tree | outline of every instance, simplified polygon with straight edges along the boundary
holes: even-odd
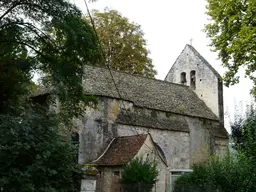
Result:
[[[68,192],[77,190],[77,183],[81,178],[82,174],[79,166],[75,160],[75,149],[70,140],[70,135],[66,134],[67,130],[62,125],[71,122],[72,118],[81,114],[86,109],[82,107],[92,100],[84,96],[82,82],[84,64],[93,64],[99,61],[99,52],[97,40],[90,25],[82,19],[81,13],[76,7],[64,0],[0,0],[0,141],[0,191],[45,191],[54,192],[59,191]],[[58,98],[61,103],[61,114],[51,113],[46,109],[30,104],[30,98],[35,86],[32,80],[34,71],[43,73],[42,84],[53,97]]]
[[[138,158],[131,160],[128,165],[125,166],[120,181],[119,181],[123,188],[125,192],[151,192],[154,185],[157,180],[158,173],[157,166],[156,162],[153,162],[148,159],[145,160]]]
[[[79,166],[75,160],[75,146],[72,145],[70,139],[62,136],[59,129],[58,122],[55,115],[47,112],[39,106],[29,107],[26,106],[23,114],[18,115],[4,115],[0,114],[0,186],[2,192],[12,191],[29,192],[29,191],[48,192],[55,192],[59,191],[64,192],[79,191],[79,182],[82,178],[83,175]]]
[[[146,48],[146,41],[144,38],[144,34],[139,25],[129,21],[128,18],[122,16],[121,14],[114,10],[110,10],[106,8],[104,12],[102,13],[96,10],[92,10],[92,16],[97,33],[100,41],[102,45],[102,48],[105,54],[107,64],[112,68],[118,70],[126,72],[133,74],[138,74],[143,75],[149,77],[153,77],[157,74],[153,67],[152,61],[149,57],[149,52]],[[89,21],[89,17],[85,19]]]
[[[31,1],[25,0],[0,0],[0,68],[1,76],[0,80],[1,92],[0,104],[2,112],[10,111],[10,102],[12,107],[20,97],[28,93],[27,86],[32,78],[31,72],[36,71],[40,71],[47,75],[42,82],[48,87],[52,87],[52,92],[58,96],[63,105],[63,109],[65,109],[65,105],[69,106],[69,112],[77,115],[81,110],[81,101],[87,102],[83,92],[82,84],[83,68],[84,64],[93,64],[97,62],[99,57],[98,44],[92,29],[89,24],[81,18],[81,13],[76,7],[64,0],[35,0]],[[51,34],[54,30],[54,35]]]
[[[252,159],[254,159],[255,164],[256,162],[256,115],[254,106],[251,103],[250,109],[251,110],[247,112],[247,116],[245,118],[239,117],[235,122],[231,124],[231,133],[232,139],[234,143],[234,148],[239,151],[243,152],[246,156]]]
[[[246,76],[250,78],[254,83],[254,87],[252,91],[255,96],[256,94],[256,78],[255,74],[256,64],[256,37],[255,39],[256,31],[256,5],[254,0],[207,0],[208,3],[207,8],[207,15],[210,16],[210,22],[205,28],[207,34],[211,39],[211,46],[213,46],[214,50],[219,52],[219,56],[222,61],[224,67],[228,69],[224,79],[227,85],[232,85],[239,82],[239,78],[237,75],[238,70],[243,67],[246,71]]]

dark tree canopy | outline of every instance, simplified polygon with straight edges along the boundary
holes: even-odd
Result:
[[[1,110],[11,110],[6,108],[10,103],[14,104],[22,96],[28,92],[26,84],[31,80],[31,72],[36,71],[40,71],[47,75],[42,82],[49,87],[52,87],[55,93],[63,103],[63,108],[66,102],[70,107],[69,112],[76,113],[80,109],[79,105],[80,101],[86,101],[83,95],[82,86],[83,64],[93,64],[98,60],[99,56],[97,40],[90,26],[82,17],[81,13],[76,7],[65,0],[18,0],[0,0],[0,69],[1,75],[0,79],[1,93]]]
[[[59,191],[64,192],[76,191],[80,187],[79,182],[82,178],[82,173],[80,168],[76,161],[75,154],[75,146],[72,145],[70,139],[62,136],[58,127],[58,120],[56,119],[54,114],[47,113],[38,106],[36,106],[37,110],[34,110],[27,108],[23,114],[17,116],[9,115],[0,115],[0,185],[1,191],[6,192],[12,191],[27,192],[37,191],[40,192],[55,192]]]
[[[0,191],[7,192],[11,191],[28,192],[32,191],[51,192],[61,191],[65,192],[76,191],[79,187],[77,182],[81,180],[82,172],[76,161],[76,149],[70,140],[65,124],[84,111],[83,104],[86,104],[92,99],[83,95],[82,81],[84,64],[95,64],[100,58],[97,40],[90,25],[83,19],[80,11],[66,0],[0,0]],[[36,87],[32,80],[34,71],[42,72],[41,86],[45,87],[50,91],[53,98],[58,98],[61,103],[61,113],[56,114],[49,111],[49,107],[44,108],[31,103],[31,94]]]
[[[141,26],[135,23],[128,20],[128,18],[124,17],[118,12],[114,10],[110,10],[106,8],[104,12],[100,12],[96,10],[92,10],[92,16],[97,33],[106,57],[107,63],[111,68],[133,74],[138,74],[149,77],[154,77],[156,74],[152,61],[149,57],[149,51],[146,47],[147,44],[144,38],[144,34],[142,30],[141,31]],[[86,19],[90,22],[89,18]]]
[[[255,74],[256,68],[256,18],[256,5],[254,0],[207,0],[208,3],[207,8],[207,13],[211,20],[205,29],[208,35],[211,39],[211,44],[215,50],[219,52],[219,56],[222,61],[224,67],[228,69],[224,79],[227,85],[232,85],[239,82],[239,78],[237,75],[237,73],[240,68],[244,67],[246,71],[246,76],[253,80],[255,86],[256,84],[256,78]],[[253,92],[256,96],[256,88],[254,85]]]

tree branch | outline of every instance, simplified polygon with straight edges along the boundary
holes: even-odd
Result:
[[[0,21],[10,12],[15,8],[18,6],[23,5],[31,5],[37,7],[41,8],[40,7],[40,6],[36,4],[29,3],[23,2],[24,3],[18,2],[20,3],[13,4],[13,6],[12,6],[8,9],[7,10],[4,14],[3,12],[3,15],[0,16]]]
[[[40,55],[49,61],[50,61],[49,57],[46,56],[35,48],[29,44],[25,42],[19,41],[6,40],[2,40],[1,42],[0,40],[0,43],[14,43],[27,46],[28,47],[34,51],[39,55]]]
[[[24,22],[26,23],[22,22],[9,22],[11,23],[7,23],[1,26],[0,25],[0,29],[3,28],[4,28],[11,25],[20,25],[26,27],[36,34],[39,38],[43,40],[46,44],[48,44],[44,37],[41,36],[38,32],[39,32],[45,36],[56,48],[58,47],[55,42],[50,39],[52,38],[49,38],[47,34],[46,34],[41,30],[32,24],[30,23]]]

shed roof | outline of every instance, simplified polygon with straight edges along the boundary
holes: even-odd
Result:
[[[195,93],[187,86],[171,83],[164,81],[148,78],[137,75],[132,75],[125,73],[116,71],[112,71],[112,73],[114,80],[123,100],[133,102],[135,106],[152,109],[186,115],[191,116],[198,117],[215,120],[219,120],[216,116],[206,105],[203,101],[199,99]],[[120,99],[112,78],[108,69],[107,68],[97,67],[86,65],[85,68],[84,85],[85,93],[90,95],[101,96],[105,96]]]
[[[146,134],[141,134],[143,135],[126,136],[118,137],[113,139],[109,146],[106,150],[101,157],[94,162],[98,165],[105,166],[113,166],[124,165],[128,163],[132,158],[134,158],[144,143],[148,135]]]

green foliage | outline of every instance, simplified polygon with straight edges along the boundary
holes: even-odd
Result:
[[[148,159],[145,160],[145,161],[139,158],[138,158],[131,160],[129,164],[125,166],[120,181],[119,181],[122,186],[126,192],[148,192],[152,191],[153,186],[157,180],[158,173],[157,166],[156,162],[153,162]]]
[[[82,176],[81,170],[75,159],[76,150],[66,134],[66,130],[61,129],[61,125],[71,122],[72,118],[81,114],[84,110],[83,106],[94,100],[84,96],[82,84],[83,68],[84,64],[93,64],[97,62],[100,55],[97,40],[90,26],[81,17],[81,12],[74,6],[65,0],[0,0],[0,191],[18,191],[67,192],[77,190]],[[47,109],[42,109],[38,106],[28,107],[28,97],[33,93],[37,87],[31,80],[35,72],[43,73],[40,84],[50,90],[53,98],[58,98],[61,103],[61,114],[58,114],[62,121],[54,114],[50,114]]]
[[[254,162],[254,165],[256,165],[256,117],[255,110],[251,104],[251,109],[248,113],[245,119],[240,118],[238,121],[236,121],[231,125],[232,135],[231,135],[234,142],[234,148],[240,151],[241,151],[249,158]]]
[[[207,10],[208,9],[207,13],[211,20],[209,24],[205,28],[207,34],[211,39],[211,44],[214,48],[214,50],[219,52],[219,56],[223,62],[223,66],[228,69],[224,79],[227,85],[231,85],[239,82],[239,77],[235,75],[242,66],[246,69],[246,76],[250,77],[256,86],[255,68],[256,70],[256,56],[255,52],[256,48],[256,37],[255,39],[256,31],[256,5],[254,0],[208,0]],[[256,96],[256,90],[254,85],[253,92]]]
[[[246,191],[251,192],[256,190],[255,181],[256,183],[256,173],[252,166],[252,162],[242,154],[227,154],[226,158],[221,159],[214,157],[206,164],[193,165],[193,172],[184,175],[176,180],[174,192],[193,192],[195,191],[200,192],[217,192],[215,191],[224,192],[244,192]]]
[[[176,181],[175,188],[175,192],[189,192],[195,191],[199,192],[203,191],[216,192],[216,191],[223,192],[230,192],[234,191],[239,192],[252,192],[256,191],[256,122],[255,110],[252,104],[250,110],[245,119],[244,118],[237,116],[235,122],[231,126],[232,133],[231,135],[235,150],[234,153],[229,153],[223,158],[213,157],[205,164],[193,165],[193,172],[182,176]]]
[[[32,73],[38,71],[43,73],[42,82],[46,87],[51,88],[53,94],[55,94],[63,104],[63,110],[69,105],[69,110],[66,110],[68,118],[80,114],[82,108],[80,103],[86,102],[87,98],[83,94],[82,84],[83,68],[84,64],[93,64],[98,61],[99,55],[98,43],[90,26],[81,17],[81,12],[74,6],[65,0],[34,0],[30,1],[24,0],[0,0],[0,74],[1,97],[0,100],[1,112],[6,112],[10,104],[13,106],[18,103],[20,97],[29,94],[28,87],[32,77]]]
[[[54,114],[45,113],[47,111],[35,105],[33,108],[24,107],[22,114],[18,116],[8,115],[0,115],[0,185],[1,191],[14,191],[27,192],[31,191],[52,192],[65,192],[76,191],[79,186],[78,184],[82,177],[81,169],[80,168],[75,160],[75,147],[71,142],[69,138],[62,135],[58,125],[58,121]]]
[[[126,72],[133,74],[138,74],[143,75],[149,77],[153,77],[157,74],[153,67],[152,60],[148,56],[150,51],[146,49],[146,41],[144,38],[144,34],[139,25],[129,21],[128,18],[124,17],[118,12],[114,10],[105,9],[105,12],[102,13],[96,10],[92,11],[92,16],[94,21],[95,27],[105,53],[107,61],[106,62],[114,69]],[[102,64],[105,65],[105,63]]]

